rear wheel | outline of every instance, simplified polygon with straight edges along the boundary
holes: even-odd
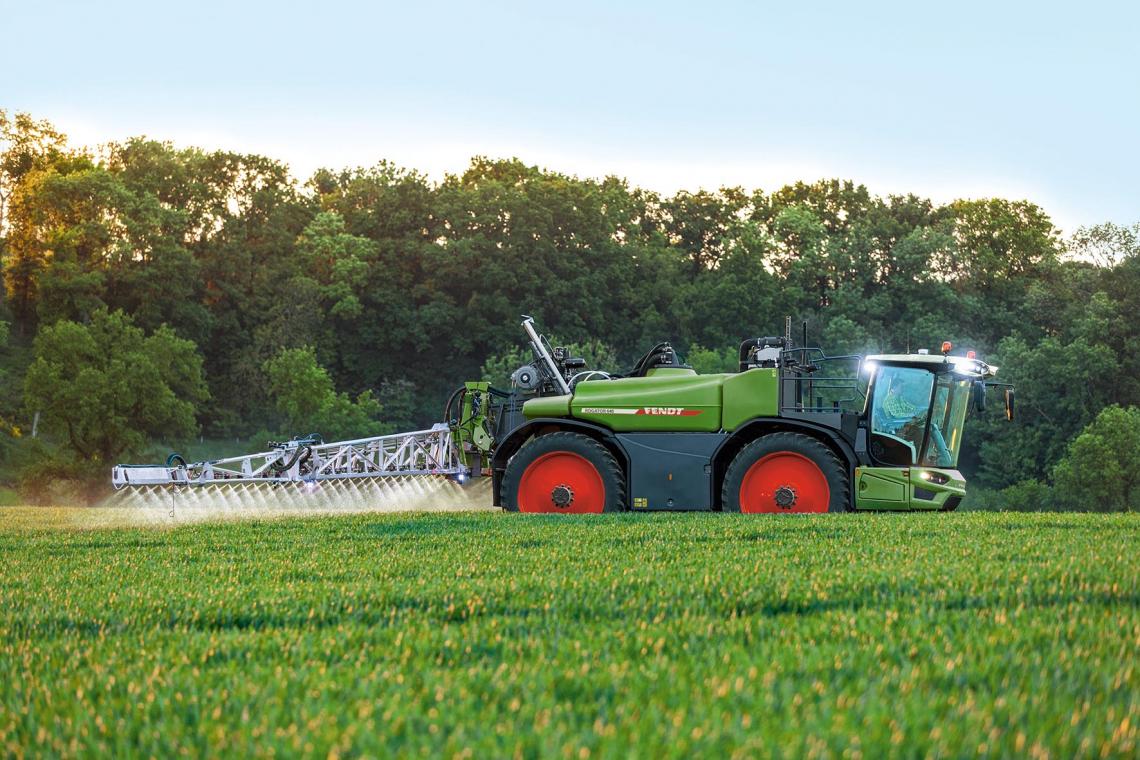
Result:
[[[722,506],[725,511],[752,513],[814,513],[847,511],[849,507],[849,483],[843,464],[831,449],[816,439],[803,434],[782,432],[763,436],[744,447],[731,462],[725,477],[722,492]]]
[[[537,437],[525,444],[508,462],[502,482],[503,506],[510,511],[558,513],[595,513],[624,510],[625,500],[624,479],[616,460],[606,448],[592,438],[578,433],[558,432]]]

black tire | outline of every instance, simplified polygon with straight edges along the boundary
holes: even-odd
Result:
[[[595,493],[591,502],[596,503],[600,501],[603,512],[624,511],[626,504],[625,478],[613,454],[594,439],[582,434],[567,432],[556,432],[533,438],[521,447],[508,461],[501,485],[502,503],[505,510],[512,511],[580,512],[585,505],[580,500],[578,509],[573,508],[573,502],[564,506],[555,503],[553,493],[549,509],[545,504],[520,504],[520,488],[525,472],[541,459],[550,461],[549,455],[564,454],[576,455],[591,465],[600,479],[602,490],[600,498]]]
[[[726,512],[757,511],[794,512],[823,511],[815,509],[796,508],[795,482],[789,483],[788,490],[772,496],[772,504],[752,504],[748,510],[741,509],[742,488],[746,474],[760,461],[774,454],[790,454],[810,461],[817,468],[828,488],[826,512],[845,512],[850,510],[850,486],[846,468],[834,451],[817,439],[800,433],[779,432],[765,435],[745,446],[732,461],[726,473],[722,486],[722,510]],[[779,503],[788,497],[790,491],[791,504]]]
[[[947,513],[956,511],[961,504],[962,498],[953,495],[947,499],[946,505],[940,508],[939,511]]]

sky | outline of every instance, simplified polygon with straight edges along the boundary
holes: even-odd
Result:
[[[49,119],[81,145],[142,135],[194,146],[256,152],[286,161],[301,180],[320,167],[369,166],[384,158],[438,178],[464,170],[471,156],[511,157],[584,178],[614,174],[660,192],[734,186],[772,190],[788,182],[836,177],[857,180],[879,195],[913,192],[942,203],[960,197],[1024,197],[1044,207],[1064,231],[1105,221],[1133,225],[1140,215],[1140,3],[704,2],[396,2],[121,2],[0,0],[0,107]]]

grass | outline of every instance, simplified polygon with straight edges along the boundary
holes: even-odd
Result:
[[[1138,516],[967,514],[825,516],[805,519],[678,514],[547,518],[490,513],[363,516],[197,525],[176,528],[76,530],[74,515],[7,508],[0,516],[0,753],[16,755],[388,755],[533,756],[932,755],[1136,756],[1140,711],[1140,560]]]

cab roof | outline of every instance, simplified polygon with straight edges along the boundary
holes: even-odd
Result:
[[[989,365],[981,360],[958,356],[946,356],[939,354],[884,354],[867,356],[863,358],[864,366],[868,363],[901,366],[908,366],[930,370],[935,372],[944,371],[950,371],[970,377],[981,378],[989,378],[996,375],[999,367]]]

